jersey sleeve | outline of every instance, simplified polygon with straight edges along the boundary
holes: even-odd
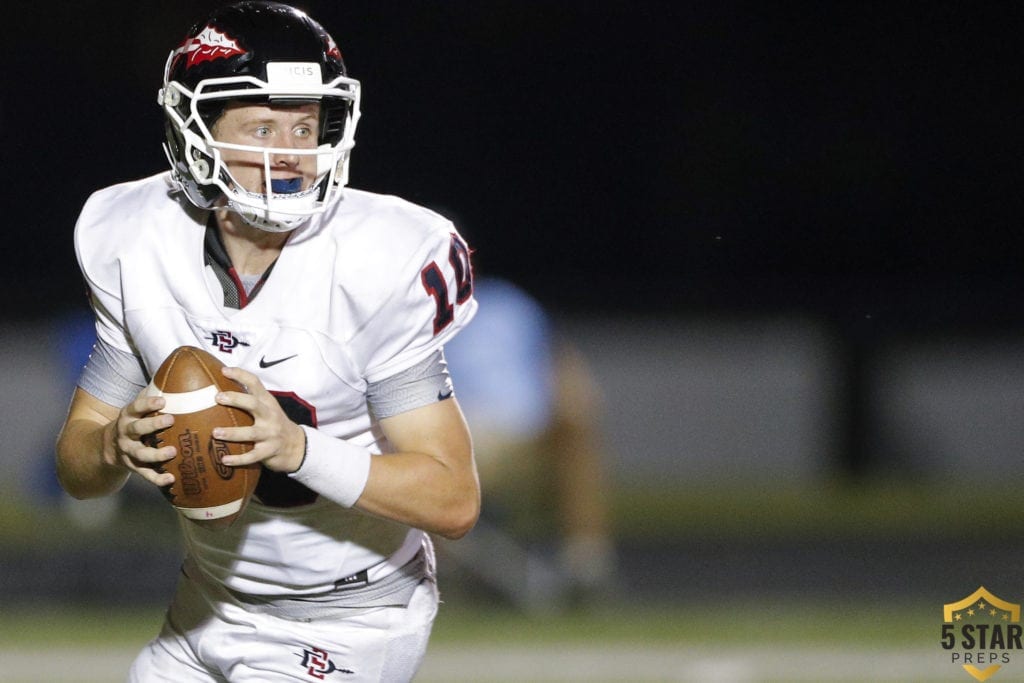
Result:
[[[122,406],[127,404],[146,386],[147,380],[139,358],[133,354],[115,350],[101,339],[97,339],[78,379],[78,386],[93,396],[112,406]]]
[[[408,368],[439,349],[471,320],[478,306],[473,296],[470,249],[451,223],[444,221],[433,230],[409,259],[393,272],[394,289],[370,322],[353,340],[355,354],[365,359],[365,379],[370,382],[376,382]]]
[[[83,208],[75,227],[75,249],[80,269],[86,285],[89,303],[95,314],[97,338],[116,350],[131,353],[132,349],[124,324],[122,299],[120,292],[120,266],[113,249],[120,241],[103,227],[109,222],[105,217],[110,202],[109,189],[92,195]]]

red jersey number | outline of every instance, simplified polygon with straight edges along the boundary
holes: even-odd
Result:
[[[433,334],[437,334],[447,327],[454,319],[454,305],[451,301],[446,277],[436,262],[432,262],[421,270],[421,281],[427,293],[435,300],[436,311],[433,321]],[[448,261],[454,271],[456,288],[455,293],[455,304],[465,303],[472,294],[473,287],[469,248],[459,236],[452,233]]]

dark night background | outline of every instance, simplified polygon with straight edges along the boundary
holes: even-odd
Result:
[[[333,34],[364,93],[350,185],[400,196],[450,215],[475,249],[476,272],[515,279],[577,332],[596,362],[611,409],[601,418],[617,449],[610,455],[631,579],[654,599],[793,591],[794,595],[924,594],[934,608],[979,584],[1017,601],[1024,547],[1020,509],[1024,311],[1022,307],[1024,116],[1020,62],[1024,4],[1013,2],[758,2],[434,0],[296,0]],[[91,191],[165,170],[162,113],[155,102],[167,54],[217,2],[9,2],[0,33],[3,224],[2,322],[33,352],[63,334],[47,323],[86,305],[71,241],[75,218]],[[5,380],[22,390],[8,393],[10,425],[55,413],[44,390],[56,382],[52,363],[35,368],[4,348]],[[57,582],[34,551],[7,563],[13,592],[39,578],[66,587],[80,574],[73,558]],[[860,498],[867,485],[838,491],[824,482],[868,484],[880,473],[881,496]],[[705,495],[716,504],[702,518],[676,490]],[[8,463],[30,461],[35,451],[7,444]],[[797,519],[780,545],[769,521]],[[748,527],[729,537],[737,510],[750,512]],[[664,537],[646,537],[649,519],[665,525]],[[94,565],[99,590],[115,586]],[[743,486],[779,497],[747,498]],[[649,493],[665,489],[662,513]],[[928,486],[916,499],[906,489],[921,482]]]
[[[364,84],[363,112],[352,169],[352,186],[401,195],[452,215],[476,249],[478,270],[512,277],[553,308],[567,312],[647,314],[764,311],[801,311],[869,336],[907,328],[1016,326],[1021,245],[1019,36],[1024,10],[1017,3],[900,3],[470,2],[300,2],[336,36],[352,74]],[[8,316],[32,317],[83,304],[70,233],[82,201],[97,187],[163,170],[161,118],[155,99],[166,54],[214,2],[16,3],[3,32],[5,86],[0,108],[5,154],[5,309]]]

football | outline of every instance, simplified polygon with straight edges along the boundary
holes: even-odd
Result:
[[[244,387],[221,374],[223,363],[211,354],[197,347],[183,346],[174,350],[159,367],[148,388],[148,394],[164,397],[166,404],[161,413],[173,413],[176,422],[170,427],[148,436],[146,444],[157,447],[173,444],[177,449],[176,457],[158,466],[159,471],[172,473],[176,479],[173,484],[163,488],[164,495],[179,513],[192,522],[208,528],[223,529],[231,525],[242,513],[258,483],[261,469],[259,464],[236,467],[225,466],[222,462],[223,455],[247,453],[252,444],[221,441],[212,437],[212,429],[217,428],[253,425],[253,417],[245,411],[215,403],[215,396],[220,391],[245,391]]]

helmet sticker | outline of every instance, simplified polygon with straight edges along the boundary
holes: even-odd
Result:
[[[224,33],[211,26],[207,25],[195,36],[186,40],[176,51],[178,55],[176,59],[183,54],[187,57],[185,68],[188,69],[203,62],[232,57],[238,55],[245,54],[246,50],[242,49],[236,40]]]
[[[329,35],[326,36],[327,45],[327,49],[326,53],[327,55],[336,59],[341,60],[342,56],[339,48],[333,38]]]

